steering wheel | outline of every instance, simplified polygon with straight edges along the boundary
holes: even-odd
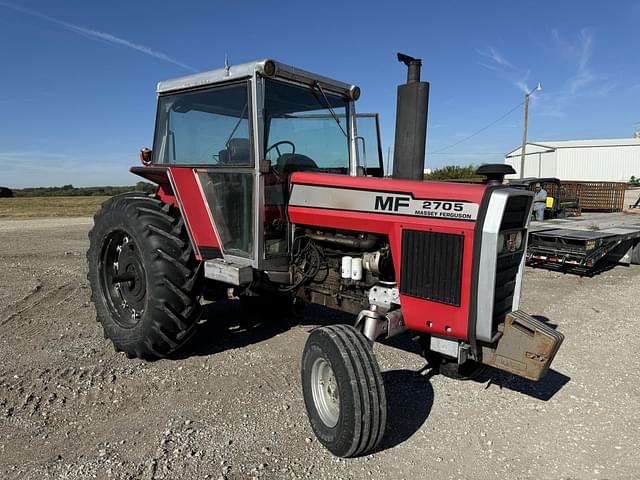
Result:
[[[279,141],[273,144],[267,148],[265,152],[265,157],[271,150],[275,149],[278,154],[279,158],[282,154],[279,147],[285,144],[290,146],[292,150],[291,155],[295,154],[296,148],[295,150],[295,146],[292,141],[284,140],[283,141]]]

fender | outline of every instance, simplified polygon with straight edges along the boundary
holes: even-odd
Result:
[[[214,223],[201,191],[200,185],[197,179],[195,169],[190,167],[145,166],[143,167],[131,167],[129,171],[158,185],[158,196],[163,202],[176,204],[186,224],[186,228],[198,260],[205,260],[222,257],[219,238],[215,228]]]

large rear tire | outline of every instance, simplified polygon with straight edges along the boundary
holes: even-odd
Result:
[[[87,255],[89,269],[88,278],[91,288],[91,298],[95,306],[98,321],[102,324],[105,336],[112,341],[116,350],[125,352],[127,356],[154,359],[165,357],[186,342],[193,331],[201,311],[199,299],[203,283],[200,263],[196,260],[180,213],[174,206],[142,193],[135,192],[113,197],[103,204],[101,211],[94,218],[94,226],[89,233],[90,246]]]
[[[367,454],[377,447],[384,435],[387,411],[384,386],[379,368],[367,339],[355,327],[344,325],[337,325],[315,329],[310,335],[305,345],[302,362],[302,382],[304,399],[311,426],[319,441],[337,457],[353,457]]]

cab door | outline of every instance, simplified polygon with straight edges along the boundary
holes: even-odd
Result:
[[[385,172],[383,166],[383,156],[380,136],[379,117],[379,113],[355,113],[356,137],[356,146],[358,159],[359,175],[378,177],[383,177]]]

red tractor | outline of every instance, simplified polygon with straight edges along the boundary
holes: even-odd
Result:
[[[537,381],[545,374],[564,336],[518,309],[533,193],[504,186],[501,179],[513,170],[503,165],[485,165],[477,172],[488,179],[483,185],[422,182],[429,84],[420,80],[421,60],[399,54],[398,58],[408,66],[408,83],[399,86],[393,178],[384,178],[377,116],[355,114],[359,88],[267,59],[160,82],[153,150],[141,150],[141,165],[130,171],[157,184],[157,194],[128,193],[105,202],[90,233],[89,276],[97,317],[116,349],[131,357],[154,359],[166,356],[184,344],[194,332],[201,313],[201,300],[225,299],[234,294],[246,305],[284,313],[295,302],[314,303],[354,315],[354,324],[325,326],[313,330],[305,345],[301,370],[304,399],[311,425],[319,440],[334,454],[345,458],[374,451],[384,434],[387,410],[384,384],[371,347],[374,341],[406,332],[419,336],[428,361],[444,374],[458,378],[470,376],[484,363]]]

